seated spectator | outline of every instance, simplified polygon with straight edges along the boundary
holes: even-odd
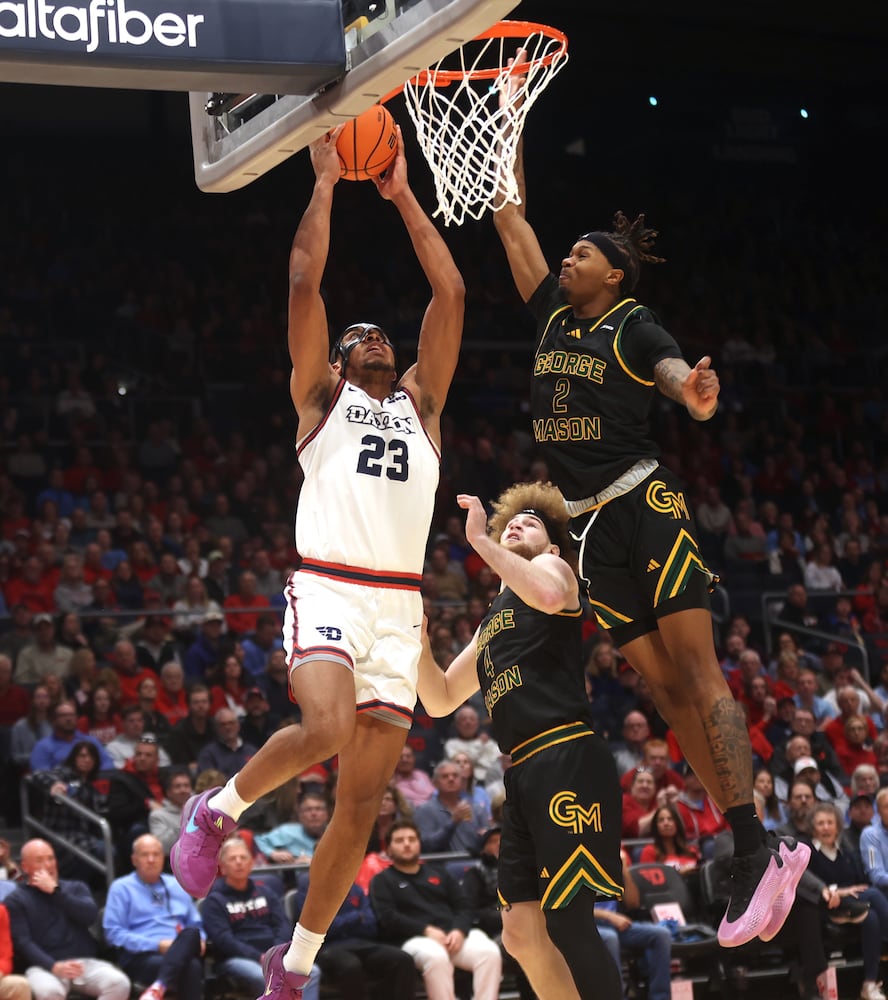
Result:
[[[393,777],[392,782],[410,805],[416,807],[431,798],[435,791],[434,785],[429,775],[424,771],[416,766],[416,754],[408,742],[402,749]]]
[[[210,716],[210,691],[204,684],[194,684],[188,691],[187,698],[188,714],[174,725],[166,740],[166,748],[172,763],[186,765],[194,771],[198,768],[197,762],[202,749],[213,740],[214,736]]]
[[[804,567],[804,584],[809,592],[838,591],[845,589],[844,583],[838,570],[833,563],[833,548],[828,542],[821,542],[814,546]]]
[[[156,707],[158,692],[158,679],[154,677],[145,677],[140,683],[138,689],[138,705],[141,709],[145,720],[145,731],[154,733],[162,741],[168,734],[171,728],[170,724],[165,716]]]
[[[416,996],[416,971],[412,959],[405,951],[379,940],[379,928],[367,891],[354,882],[327,931],[316,959],[325,983],[329,983],[344,1000],[411,1000]],[[308,889],[309,872],[302,872],[296,881],[296,911],[301,915]]]
[[[4,838],[0,838],[0,882],[5,882],[12,883],[20,877],[21,871],[12,856],[12,848],[8,841]],[[12,889],[16,888],[13,883]]]
[[[481,727],[481,719],[475,708],[468,704],[464,704],[454,712],[453,723],[457,736],[445,740],[444,751],[446,758],[452,760],[455,754],[460,751],[466,753],[473,762],[475,779],[482,785],[501,779],[500,750],[496,743]]]
[[[169,633],[169,620],[163,615],[152,614],[146,618],[145,623],[137,636],[135,646],[137,661],[140,667],[151,670],[156,677],[164,663],[179,660],[178,645]]]
[[[864,794],[856,794],[851,797],[848,809],[847,824],[841,834],[841,844],[846,853],[853,854],[859,864],[863,867],[863,860],[860,843],[862,832],[872,825],[875,816],[874,797]]]
[[[56,801],[57,797],[74,801],[98,816],[104,815],[107,803],[107,791],[98,779],[100,764],[98,751],[93,743],[83,740],[75,742],[68,756],[60,766],[50,770],[33,772],[32,780],[49,795],[44,806],[43,821],[53,832],[62,835],[66,843],[76,846],[98,860],[105,861],[105,845],[99,827],[78,813]],[[87,882],[93,886],[96,882],[97,871],[81,861],[73,854],[63,852],[60,868],[65,876]]]
[[[185,686],[185,675],[182,666],[174,661],[170,661],[161,666],[159,684],[156,694],[155,703],[156,709],[166,720],[170,728],[183,719],[188,715],[188,704]]]
[[[662,865],[668,865],[683,874],[697,870],[700,866],[700,851],[693,845],[688,843],[684,824],[677,808],[670,803],[657,807],[651,820],[651,835],[654,839],[653,844],[645,844],[638,857],[638,861],[652,861]]]
[[[880,786],[879,773],[875,765],[865,763],[859,765],[852,771],[849,786],[850,795],[868,795],[873,801]]]
[[[162,606],[169,608],[185,594],[185,577],[180,571],[176,557],[172,552],[165,552],[160,554],[156,566],[156,572],[148,579],[148,586],[159,594]]]
[[[244,705],[246,693],[252,685],[252,677],[235,652],[224,655],[208,676],[207,681],[210,686],[211,702],[211,713],[213,717],[223,707],[230,709],[240,718],[246,713]]]
[[[809,781],[797,780],[792,783],[789,793],[787,813],[787,820],[774,831],[780,836],[788,836],[807,841],[811,838],[810,821],[814,808],[817,803]]]
[[[301,710],[290,700],[290,692],[286,654],[283,650],[274,650],[269,658],[265,676],[259,680],[258,685],[264,692],[271,712],[283,720],[294,719],[298,721],[301,717]]]
[[[848,685],[858,692],[860,700],[859,713],[869,716],[878,716],[885,710],[885,704],[857,669],[845,663],[841,653],[830,651],[823,656],[824,666],[831,678],[832,686],[825,692],[824,699],[835,708],[839,710],[838,695],[840,690]]]
[[[841,900],[849,896],[870,906],[859,926],[863,956],[864,977],[860,995],[863,1000],[885,1000],[878,981],[883,941],[888,939],[888,900],[881,890],[870,885],[866,872],[854,854],[846,854],[840,842],[842,823],[840,812],[831,804],[822,802],[814,808],[811,818],[813,848],[808,869],[827,884],[831,893],[829,907],[832,911],[841,904]]]
[[[220,878],[216,881],[200,909],[207,939],[213,948],[215,971],[234,981],[240,991],[261,996],[265,991],[265,976],[262,970],[261,958],[268,949],[291,938],[292,926],[283,906],[284,886],[276,876],[267,874],[252,876],[254,861],[247,844],[241,837],[234,835],[223,844],[219,856]],[[302,1000],[319,1000],[321,971],[316,964],[303,991]]]
[[[203,581],[200,576],[192,575],[187,578],[184,594],[172,606],[173,617],[172,626],[175,635],[180,641],[190,643],[195,640],[204,621],[210,612],[220,616],[220,622],[224,621],[220,605],[208,597]]]
[[[795,779],[807,781],[811,787],[817,801],[833,802],[844,814],[848,804],[848,798],[842,786],[836,788],[821,776],[817,763],[813,758],[807,757],[796,761],[794,767]]]
[[[836,748],[837,754],[844,771],[851,775],[859,765],[870,765],[875,767],[876,761],[876,755],[872,748],[873,739],[867,720],[863,715],[851,715],[844,719],[844,740]]]
[[[80,612],[89,607],[93,600],[92,587],[84,580],[84,568],[82,556],[73,552],[69,552],[63,557],[60,576],[54,592],[54,606],[60,613]]]
[[[49,692],[44,685],[39,685],[32,691],[30,706],[25,716],[14,723],[10,733],[10,754],[12,760],[19,769],[29,767],[31,753],[38,742],[51,735],[52,731],[51,710],[51,702]]]
[[[49,770],[62,764],[68,756],[77,739],[89,741],[97,747],[102,769],[114,767],[113,760],[100,742],[93,737],[80,733],[77,728],[77,713],[75,704],[70,701],[59,701],[52,714],[52,730],[50,735],[36,742],[30,755],[29,762],[32,771]]]
[[[184,653],[183,664],[186,677],[190,682],[206,682],[210,672],[215,666],[222,654],[222,649],[220,644],[225,618],[221,611],[209,610],[204,617],[197,637]]]
[[[239,574],[237,590],[225,598],[221,606],[226,613],[226,619],[229,631],[239,637],[255,635],[259,614],[270,607],[268,598],[257,592],[255,574],[248,569]],[[236,611],[232,609],[246,609]]]
[[[0,905],[0,1000],[31,1000],[31,988],[27,980],[24,976],[12,974],[13,970],[13,946],[8,912],[5,906]]]
[[[820,726],[834,717],[839,713],[837,707],[818,694],[819,682],[815,671],[804,667],[800,667],[796,683],[796,692],[793,697],[797,710],[803,709],[811,713],[816,726]]]
[[[179,835],[182,813],[185,804],[194,792],[192,781],[189,771],[183,767],[174,766],[166,770],[160,777],[164,795],[160,808],[151,809],[148,814],[148,828],[150,833],[160,841],[165,857],[169,857],[169,852]]]
[[[269,711],[269,704],[262,689],[258,687],[252,687],[247,690],[244,700],[245,715],[241,722],[241,735],[245,741],[258,748],[262,746],[279,727],[281,722],[280,718]]]
[[[120,702],[122,706],[138,703],[138,686],[145,677],[157,677],[156,673],[148,668],[139,665],[135,647],[129,640],[121,639],[114,644],[110,657],[111,662],[120,682]]]
[[[383,793],[380,803],[379,811],[368,841],[367,852],[383,852],[385,848],[385,838],[390,827],[398,820],[412,818],[413,808],[404,798],[394,785],[390,784]]]
[[[679,793],[684,787],[684,780],[678,772],[669,766],[670,762],[668,742],[662,739],[649,739],[644,746],[642,766],[646,767],[654,777],[655,786],[657,791],[672,790]],[[621,775],[621,785],[624,792],[628,790],[634,779],[635,771],[630,771]]]
[[[482,834],[488,824],[484,811],[478,806],[462,797],[462,774],[459,765],[445,759],[434,768],[433,780],[436,790],[434,796],[414,810],[414,819],[426,849],[432,852],[465,852],[477,856]]]
[[[159,747],[153,734],[144,734],[137,743],[133,757],[120,768],[108,772],[109,786],[107,815],[115,838],[118,858],[122,860],[129,858],[134,840],[148,831],[148,819],[150,812],[163,808],[164,791],[160,781],[158,769],[158,757]]]
[[[536,1000],[536,996],[523,970],[516,960],[505,951],[502,944],[502,913],[498,890],[498,869],[501,840],[501,828],[493,825],[483,835],[480,856],[466,871],[462,883],[466,901],[473,914],[473,925],[479,928],[500,947],[505,972],[509,973],[515,978],[520,1000]]]
[[[147,733],[144,714],[139,704],[130,704],[123,709],[121,731],[115,738],[106,745],[106,749],[113,761],[115,767],[120,768],[133,759],[137,747]],[[168,767],[171,762],[169,756],[162,746],[157,742],[157,734],[151,734],[158,745],[158,767]]]
[[[620,904],[615,900],[598,900],[594,908],[596,923],[601,938],[622,974],[623,964],[621,953],[623,949],[642,950],[646,961],[648,984],[648,1000],[668,1000],[671,996],[671,960],[672,938],[669,928],[660,924],[633,920],[623,911],[639,909],[641,896],[630,870],[630,858],[625,850],[620,850],[623,870],[624,895]]]
[[[280,621],[274,614],[260,614],[257,619],[255,634],[243,639],[244,665],[254,681],[264,675],[269,657],[274,650],[283,648],[283,641]]]
[[[13,681],[13,663],[11,658],[5,654],[0,653],[0,728],[6,731],[14,725],[16,721],[26,716],[30,707],[31,698],[27,689]]]
[[[787,821],[787,816],[785,807],[775,793],[773,776],[767,768],[759,768],[754,777],[754,788],[762,796],[763,804],[763,817],[762,822],[766,830],[773,830]]]
[[[412,821],[404,820],[393,825],[388,834],[387,852],[392,864],[372,878],[370,885],[371,901],[379,923],[381,938],[399,946],[411,956],[423,975],[427,992],[431,1000],[453,996],[453,967],[472,970],[474,1000],[497,1000],[502,974],[502,960],[499,948],[482,930],[472,926],[473,914],[457,881],[445,869],[439,873],[420,862],[422,844],[418,827]]]
[[[34,642],[34,635],[32,625],[33,612],[23,603],[10,604],[8,611],[11,617],[11,623],[7,630],[0,635],[0,653],[9,657],[12,662],[14,675],[16,671],[18,656],[22,649]]]
[[[56,638],[53,617],[47,613],[36,613],[32,620],[33,642],[21,650],[16,661],[15,678],[16,682],[25,685],[38,683],[45,674],[53,673],[62,678],[67,677],[72,656],[72,650],[58,643]]]
[[[847,778],[843,776],[841,780],[825,768],[821,769],[819,761],[812,755],[810,739],[797,734],[788,741],[785,750],[783,769],[778,771],[776,762],[772,762],[775,792],[781,801],[786,802],[788,798],[790,785],[798,773],[797,767],[799,760],[806,760],[806,768],[816,768],[818,789],[818,797],[823,801],[831,801],[843,794],[843,786]]]
[[[82,882],[59,879],[56,857],[52,846],[41,839],[26,841],[21,850],[21,865],[26,879],[6,899],[16,960],[22,966],[35,1000],[63,1000],[76,985],[77,993],[109,1000],[128,1000],[131,986],[128,977],[112,964],[97,957],[97,942],[88,929],[98,916],[98,907],[89,887]]]
[[[182,998],[197,998],[203,996],[203,960],[205,941],[200,916],[194,902],[179,885],[174,876],[163,873],[164,855],[160,842],[148,833],[137,839],[132,846],[132,872],[114,880],[109,888],[103,919],[103,927],[106,941],[116,949],[117,963],[134,981],[151,984],[141,994],[139,1000],[161,1000],[169,987]]]
[[[123,724],[121,714],[116,711],[110,690],[107,686],[98,684],[91,690],[77,723],[78,730],[96,739],[106,747],[121,731]],[[114,754],[109,751],[113,759]]]
[[[54,582],[51,576],[46,573],[42,560],[37,556],[30,556],[22,563],[20,575],[10,580],[5,586],[5,597],[9,608],[21,604],[27,608],[34,616],[50,613],[54,610],[53,594],[54,590]]]
[[[236,774],[256,752],[257,748],[243,740],[240,734],[240,721],[238,715],[228,707],[218,708],[213,718],[214,739],[202,748],[198,756],[198,770],[215,769],[224,774],[227,780]]]
[[[649,768],[643,765],[636,769],[629,790],[623,793],[622,808],[622,838],[636,838],[649,836],[653,817],[657,807],[657,792],[653,774]]]
[[[473,761],[464,751],[459,751],[452,757],[452,762],[457,764],[460,768],[462,783],[461,795],[473,804],[483,810],[484,816],[483,824],[485,828],[491,825],[492,821],[491,810],[491,797],[486,788],[478,783],[475,778]]]
[[[863,830],[860,837],[860,849],[868,882],[880,889],[888,896],[888,788],[880,788],[875,797],[876,816],[868,828]]]
[[[325,795],[307,791],[299,801],[296,812],[297,822],[286,822],[265,833],[256,835],[255,841],[257,847],[271,862],[285,864],[308,864],[321,837],[329,821],[329,809]]]
[[[828,775],[834,786],[843,785],[848,779],[841,767],[834,749],[823,731],[816,728],[814,717],[809,710],[797,707],[791,723],[792,733],[784,746],[777,746],[769,764],[773,776],[791,777],[792,767],[789,761],[790,746],[793,746],[792,763],[800,756],[813,756],[817,761],[822,775]]]
[[[624,717],[622,725],[622,743],[613,745],[611,749],[617,765],[617,774],[622,775],[627,773],[644,763],[644,746],[651,737],[650,727],[647,719],[641,712],[632,710]]]
[[[96,657],[92,649],[88,647],[74,650],[69,665],[69,671],[64,683],[66,696],[75,702],[82,713],[96,684],[98,670]]]
[[[111,576],[108,582],[117,607],[127,610],[140,611],[144,606],[144,592],[142,583],[136,574],[132,565],[126,557],[117,563],[112,570]],[[102,532],[98,532],[97,540],[101,546],[102,540]],[[121,551],[121,549],[112,549],[107,555],[112,555]]]

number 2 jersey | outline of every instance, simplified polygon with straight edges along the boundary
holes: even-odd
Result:
[[[381,402],[345,380],[340,380],[324,418],[297,443],[297,456],[305,476],[296,513],[295,540],[298,554],[305,559],[395,573],[421,576],[439,476],[440,453],[426,431],[410,392],[398,388]]]
[[[485,705],[491,718],[494,738],[502,750],[509,753],[516,747],[543,732],[574,722],[592,723],[588,701],[585,693],[581,629],[582,609],[549,615],[528,606],[510,588],[504,588],[493,601],[479,628],[476,650],[476,667]]]

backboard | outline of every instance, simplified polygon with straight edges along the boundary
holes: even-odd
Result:
[[[308,94],[250,94],[191,92],[189,97],[196,183],[203,192],[226,192],[242,188],[341,122],[355,117],[433,63],[500,20],[518,5],[518,0],[379,0],[359,5],[370,13],[345,24],[346,67],[341,79]]]

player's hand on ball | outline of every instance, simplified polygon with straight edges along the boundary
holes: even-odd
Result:
[[[325,178],[335,184],[340,179],[340,165],[336,142],[345,125],[341,124],[308,145],[313,168],[318,179]]]

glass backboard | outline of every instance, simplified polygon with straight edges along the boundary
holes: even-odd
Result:
[[[346,48],[346,69],[340,80],[315,92],[302,95],[191,92],[189,96],[196,185],[206,192],[227,192],[245,186],[342,121],[353,118],[460,45],[501,20],[518,5],[518,0],[382,0],[374,2],[348,0],[343,4]]]

